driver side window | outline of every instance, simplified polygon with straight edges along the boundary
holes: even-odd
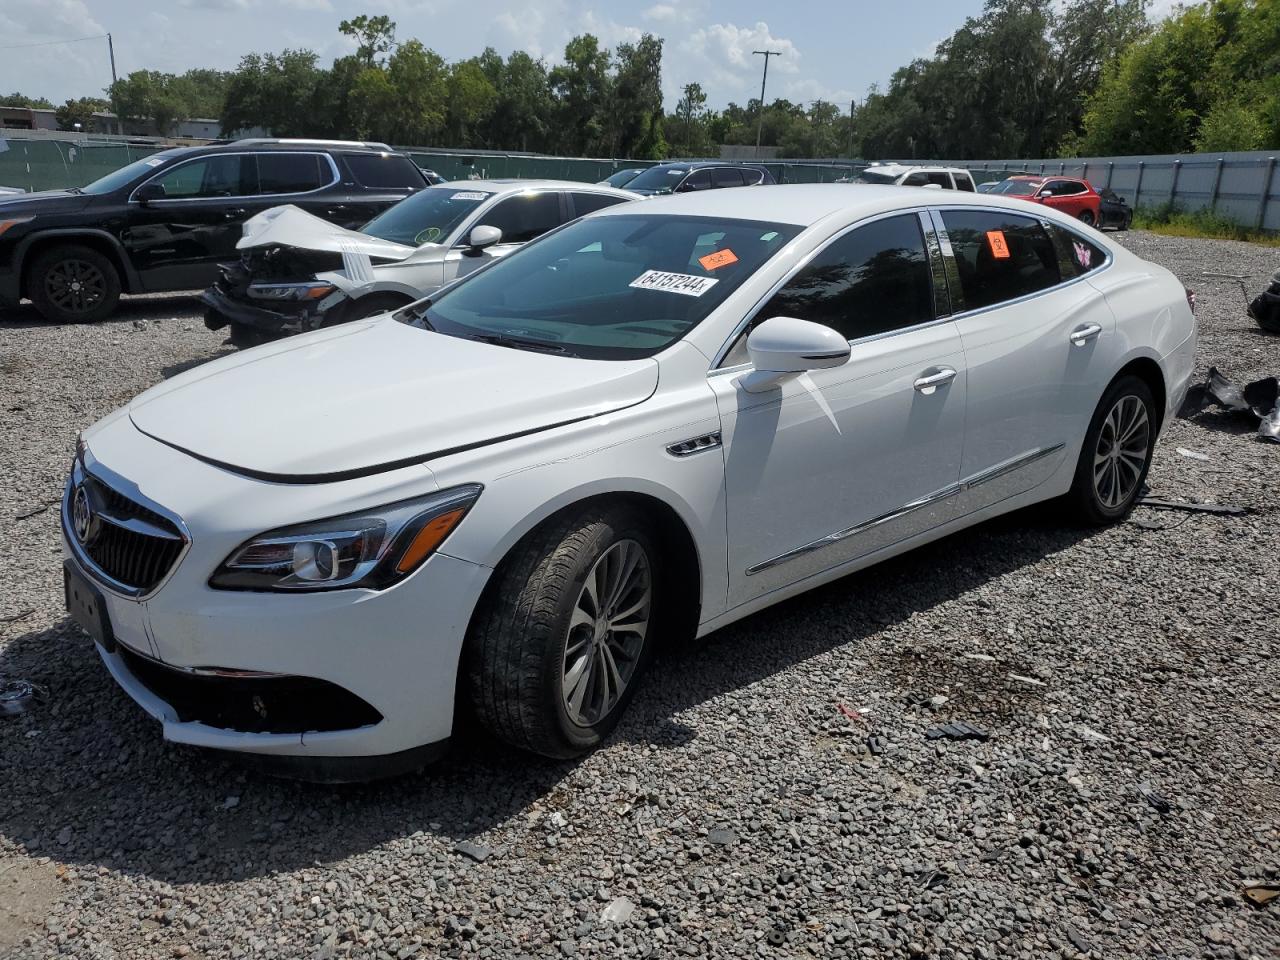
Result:
[[[166,199],[186,199],[243,196],[254,194],[257,189],[250,189],[242,172],[248,160],[250,164],[254,158],[237,155],[213,155],[176,166],[149,182],[159,184],[164,187]]]
[[[555,192],[524,193],[501,201],[482,217],[476,225],[494,226],[502,231],[501,243],[526,243],[559,225],[562,221],[559,194]]]

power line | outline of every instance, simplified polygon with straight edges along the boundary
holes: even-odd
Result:
[[[0,50],[6,50],[47,46],[80,42],[90,40],[96,40],[105,38],[109,36],[108,34],[104,34],[86,37],[62,40],[56,40],[12,45],[0,46]]]

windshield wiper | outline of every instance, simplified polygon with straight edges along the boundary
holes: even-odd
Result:
[[[496,334],[477,334],[466,338],[495,345],[548,353],[563,354],[567,352],[563,346],[555,344]]]

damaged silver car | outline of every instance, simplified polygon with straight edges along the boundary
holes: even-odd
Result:
[[[420,298],[554,228],[596,210],[638,198],[636,194],[604,186],[554,180],[479,180],[452,182],[430,187],[395,205],[356,231],[340,228],[291,205],[272,208],[246,221],[238,248],[241,260],[221,265],[219,279],[200,296],[207,308],[205,324],[214,331],[228,326],[231,342],[239,346],[250,346],[281,337],[389,312]]]

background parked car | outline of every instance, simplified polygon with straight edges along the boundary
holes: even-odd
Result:
[[[1107,187],[1099,191],[1100,205],[1098,227],[1103,228],[1111,227],[1120,230],[1128,230],[1132,224],[1133,216],[1133,210],[1128,205],[1125,199]]]
[[[200,296],[208,308],[205,324],[214,331],[230,324],[231,342],[248,347],[265,340],[388,312],[422,297],[564,223],[605,207],[637,199],[636,193],[577,182],[546,180],[477,180],[448,183],[423,190],[370,221],[356,232],[325,222],[291,205],[272,209],[245,223],[239,261],[223,265],[218,281]]]
[[[645,168],[628,168],[616,172],[606,179],[599,181],[597,185],[617,188],[621,188],[625,187],[638,176],[644,172]]]
[[[776,182],[767,169],[762,166],[732,164],[712,161],[695,162],[675,162],[656,165],[645,170],[628,182],[626,189],[645,196],[701,191],[711,189],[771,184]]]
[[[934,185],[944,189],[953,189],[968,192],[976,192],[972,176],[967,169],[952,167],[908,165],[891,163],[887,164],[873,164],[859,173],[855,182],[884,185],[921,186]]]
[[[63,322],[98,321],[113,312],[120,294],[202,288],[216,277],[218,263],[234,256],[244,221],[267,208],[288,202],[336,224],[355,228],[427,184],[414,162],[382,145],[356,142],[267,140],[257,139],[210,146],[167,150],[141,159],[83,187],[0,198],[0,308],[13,307],[27,296],[46,319]]]
[[[444,177],[443,177],[435,171],[429,168],[419,166],[419,169],[427,183],[430,185],[435,185],[446,182]]]
[[[1076,218],[1086,224],[1095,225],[1099,223],[1101,199],[1090,183],[1082,178],[1019,175],[1005,179],[992,193],[1011,196],[1046,205]]]

